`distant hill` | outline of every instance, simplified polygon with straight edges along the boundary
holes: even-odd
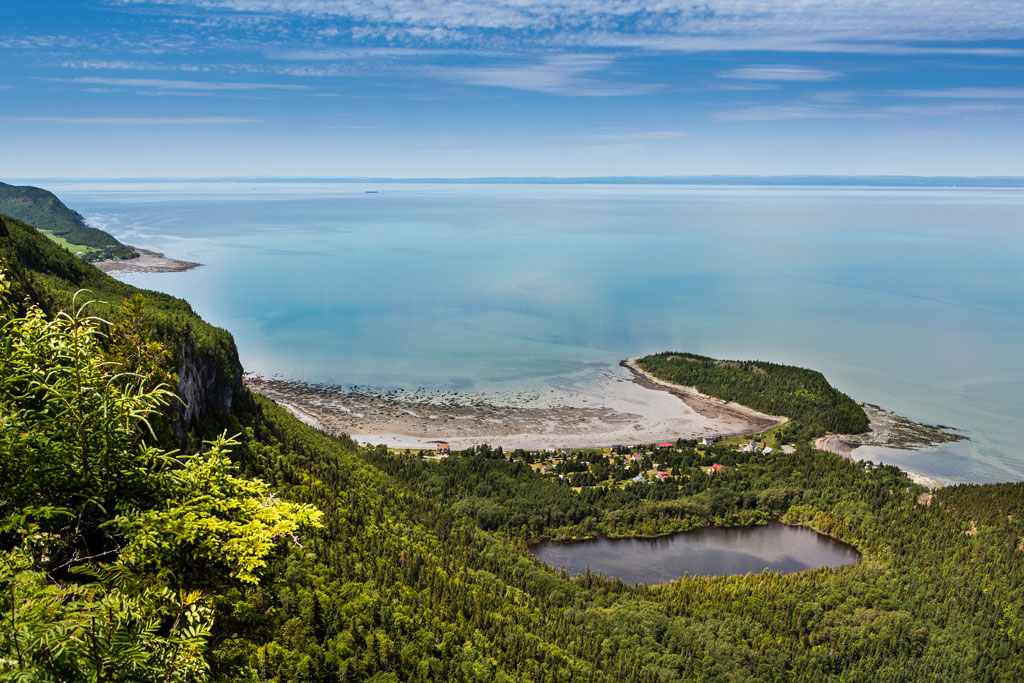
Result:
[[[129,246],[123,244],[104,231],[88,226],[81,214],[69,208],[52,192],[32,186],[14,186],[0,182],[0,211],[35,227],[74,253],[80,253],[84,260],[93,261],[108,259],[127,259],[136,257],[137,253]]]

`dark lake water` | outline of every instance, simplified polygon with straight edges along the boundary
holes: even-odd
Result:
[[[620,578],[627,583],[646,583],[650,585],[671,581],[686,575],[717,576],[766,571],[794,572],[810,568],[844,566],[859,563],[860,555],[853,547],[818,533],[809,528],[789,526],[773,521],[764,526],[721,528],[704,528],[654,539],[630,538],[602,538],[572,543],[540,542],[529,549],[537,558],[552,566],[563,568],[571,574],[583,574],[588,566],[592,572]]]

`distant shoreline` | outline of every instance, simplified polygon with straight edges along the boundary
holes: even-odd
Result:
[[[776,187],[849,187],[894,188],[904,187],[946,189],[953,188],[1024,188],[1024,176],[922,176],[900,175],[694,175],[690,176],[586,176],[564,177],[532,176],[451,177],[287,177],[259,176],[96,178],[31,178],[24,181],[43,183],[113,182],[119,183],[197,182],[254,183],[325,183],[404,184],[510,184],[585,185],[603,184],[626,185],[678,185]]]
[[[131,247],[137,253],[139,257],[128,259],[111,259],[93,262],[94,266],[107,273],[117,273],[121,272],[134,273],[159,273],[182,272],[196,268],[204,264],[170,258],[161,253],[135,247]]]

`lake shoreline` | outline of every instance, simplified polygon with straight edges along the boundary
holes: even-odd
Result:
[[[732,526],[703,526],[653,537],[635,536],[616,537],[600,534],[585,539],[565,540],[545,539],[528,544],[527,549],[531,556],[548,566],[572,575],[581,575],[588,572],[634,584],[643,583],[650,586],[669,584],[687,576],[713,577],[772,571],[791,573],[826,567],[834,569],[856,565],[868,557],[853,544],[823,533],[810,526],[787,524],[774,517],[763,524]],[[739,538],[751,546],[737,550],[734,540]],[[787,546],[785,539],[798,542],[798,547]]]

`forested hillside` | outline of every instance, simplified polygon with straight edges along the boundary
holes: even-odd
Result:
[[[14,186],[0,182],[0,212],[11,216],[27,223],[55,238],[73,251],[81,253],[84,260],[91,261],[114,258],[121,259],[132,258],[138,256],[132,248],[123,244],[104,231],[88,226],[81,214],[69,208],[50,191],[30,186]]]
[[[1024,681],[1024,483],[940,489],[930,501],[898,469],[854,463],[801,444],[794,455],[751,453],[681,442],[655,456],[673,474],[666,482],[625,483],[610,475],[610,455],[583,455],[609,477],[575,486],[537,471],[515,455],[482,446],[437,462],[316,432],[265,399],[251,397],[236,383],[237,357],[229,334],[200,322],[185,302],[149,292],[140,306],[134,289],[108,278],[18,222],[5,219],[10,237],[0,237],[5,283],[0,338],[0,511],[0,680],[291,681]],[[634,587],[592,575],[569,579],[530,558],[528,540],[595,533],[655,534],[707,524],[758,523],[774,515],[857,545],[865,560],[843,569],[690,579],[654,587]],[[206,410],[190,426],[185,454],[168,426],[181,418],[170,391],[190,369],[207,368],[187,385]],[[205,362],[189,361],[189,348],[203,350]],[[711,462],[728,465],[715,475],[705,472]],[[88,298],[112,303],[77,307]],[[82,285],[95,291],[72,298]]]
[[[728,401],[733,401],[769,414],[786,416],[793,422],[785,430],[795,438],[804,439],[828,433],[859,433],[868,430],[869,423],[865,412],[849,397],[832,387],[820,372],[797,367],[761,361],[724,361],[688,353],[665,352],[640,358],[637,363],[642,369],[665,381],[692,387],[705,394]]]
[[[173,357],[173,368],[179,379],[174,389],[185,402],[175,402],[176,410],[175,430],[181,443],[187,442],[190,432],[195,442],[204,433],[212,433],[236,401],[249,400],[241,385],[242,371],[233,339],[227,331],[210,325],[197,316],[186,301],[158,292],[141,290],[125,284],[77,258],[27,224],[11,217],[0,215],[7,237],[0,237],[0,265],[8,271],[15,300],[20,303],[25,296],[31,296],[49,316],[71,308],[72,297],[80,288],[89,290],[88,298],[97,302],[92,313],[114,324],[122,319],[121,302],[140,292],[145,298],[145,315],[139,320],[144,332],[165,346]]]

